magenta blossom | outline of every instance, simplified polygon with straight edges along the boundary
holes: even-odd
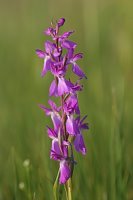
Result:
[[[85,74],[78,64],[77,65],[78,60],[83,58],[83,53],[75,53],[75,50],[78,44],[68,39],[75,31],[68,31],[60,34],[60,28],[65,24],[65,18],[60,18],[55,24],[51,23],[51,26],[43,32],[52,38],[52,41],[46,41],[44,45],[44,50],[37,49],[36,53],[40,59],[41,57],[44,61],[43,67],[41,75],[44,76],[49,71],[53,75],[53,79],[49,88],[49,96],[56,97],[60,98],[60,106],[58,106],[51,100],[48,101],[50,107],[48,108],[40,103],[39,107],[45,112],[46,116],[50,116],[53,124],[52,128],[47,125],[47,130],[48,136],[52,141],[50,153],[50,158],[54,160],[59,162],[59,174],[60,172],[59,181],[60,184],[65,184],[72,176],[74,168],[75,160],[74,162],[73,145],[77,152],[81,152],[84,156],[86,153],[86,148],[83,136],[83,131],[89,128],[87,123],[84,122],[86,116],[81,119],[81,115],[78,98],[78,93],[83,90],[83,86],[80,83],[81,79],[86,78]],[[75,74],[78,79],[75,84],[69,77],[67,73],[70,67],[73,74]]]

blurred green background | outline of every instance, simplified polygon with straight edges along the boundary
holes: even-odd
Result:
[[[133,200],[133,120],[133,44],[133,1],[119,0],[108,1],[104,0],[22,0],[0,0],[0,200],[22,200],[26,199],[43,200],[53,200],[52,188],[58,169],[58,163],[49,159],[50,140],[48,139],[45,127],[47,123],[50,124],[50,119],[45,118],[43,113],[38,107],[38,103],[42,103],[47,104],[48,96],[48,89],[52,78],[49,73],[43,80],[40,76],[43,61],[35,55],[35,48],[43,48],[43,42],[48,38],[43,35],[43,30],[48,27],[52,19],[57,19],[60,17],[66,17],[66,23],[63,30],[76,30],[71,39],[78,43],[78,51],[84,53],[84,59],[80,62],[81,66],[88,76],[88,80],[83,81],[84,87],[84,91],[78,95],[82,114],[87,114],[90,126],[90,130],[84,133],[85,141],[88,151],[86,156],[79,155],[75,152],[78,164],[75,168],[73,179],[73,200]],[[60,199],[65,199],[62,186],[60,189]]]

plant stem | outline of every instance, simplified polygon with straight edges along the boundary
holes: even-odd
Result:
[[[67,184],[64,185],[66,196],[66,200],[69,200],[68,197]]]
[[[68,189],[68,200],[72,200],[72,185],[71,181],[72,181],[70,177],[67,183]]]
[[[57,195],[57,191],[58,181],[59,175],[59,171],[58,171],[56,179],[53,186],[54,199],[57,200],[58,200]]]

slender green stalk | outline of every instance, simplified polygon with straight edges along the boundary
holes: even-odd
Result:
[[[66,200],[69,200],[68,197],[67,184],[64,185],[66,196]]]
[[[72,186],[71,179],[70,177],[67,183],[68,189],[68,200],[72,200]]]
[[[54,199],[57,200],[58,200],[57,195],[57,191],[58,183],[59,175],[59,171],[58,171],[56,179],[54,183],[53,188]]]

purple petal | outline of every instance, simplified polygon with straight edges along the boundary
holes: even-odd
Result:
[[[51,60],[49,56],[46,56],[44,60],[43,70],[42,71],[41,76],[44,76],[47,72],[48,71],[50,70],[51,66]]]
[[[75,121],[78,126],[80,122],[80,116],[79,116],[77,117],[76,117]]]
[[[49,27],[48,29],[44,31],[45,34],[50,36],[51,35],[53,34],[54,30],[53,28]]]
[[[68,64],[72,62],[70,62],[71,60],[72,58],[73,60],[73,56],[74,50],[75,49],[71,48],[69,49],[68,50],[67,54],[68,60]]]
[[[83,123],[85,124],[80,125],[80,129],[83,129],[88,130],[89,128],[89,127],[88,123]]]
[[[57,85],[55,80],[53,80],[50,87],[49,91],[49,95],[52,96],[58,96],[58,94]]]
[[[58,95],[61,96],[65,93],[69,92],[70,90],[70,85],[71,85],[69,81],[68,81],[63,78],[58,78]]]
[[[48,108],[47,109],[44,105],[40,104],[39,103],[39,107],[47,114],[45,115],[51,115],[52,110]]]
[[[79,54],[75,54],[73,58],[73,62],[75,62],[80,59],[83,58],[83,54],[81,53],[77,53]]]
[[[85,130],[89,129],[89,127],[88,123],[83,123],[84,121],[87,117],[87,116],[88,115],[84,116],[80,122],[79,128],[82,129],[87,129]]]
[[[80,115],[80,111],[78,103],[77,103],[75,107],[75,113],[78,115]]]
[[[46,56],[45,52],[44,52],[41,50],[37,49],[36,51],[36,55],[37,54],[39,58],[45,58],[45,54]]]
[[[67,38],[72,34],[75,32],[73,31],[69,31],[64,33],[59,37],[59,41],[62,42],[62,40],[66,39]]]
[[[50,41],[46,41],[45,44],[45,48],[46,52],[50,55],[54,49],[55,48],[55,44],[54,44]]]
[[[71,135],[76,135],[76,125],[75,121],[72,116],[67,116],[66,127],[67,132]]]
[[[61,111],[60,110],[52,100],[48,100],[48,102],[52,109],[53,110],[57,112]]]
[[[69,167],[67,161],[63,160],[60,162],[60,174],[59,183],[61,184],[65,184],[68,179],[70,178],[71,174],[70,168]]]
[[[67,99],[64,105],[64,109],[66,113],[71,114],[75,112],[77,113],[75,114],[80,114],[80,110],[79,109],[77,95],[73,93],[67,98]]]
[[[57,133],[61,124],[61,119],[60,115],[56,112],[51,112],[51,118],[53,122],[54,126],[54,129]]]
[[[57,50],[57,48],[54,49],[53,54],[54,57],[59,57],[61,55],[62,51],[62,50],[59,46]]]
[[[81,134],[77,134],[74,141],[74,144],[76,151],[81,152],[84,156],[86,153],[86,148],[84,143],[83,136]]]
[[[86,78],[85,74],[84,73],[76,63],[74,63],[76,62],[72,63],[72,71],[81,78],[85,77]]]
[[[63,144],[64,142],[61,144],[59,144],[59,142],[57,138],[56,138],[52,140],[52,145],[51,149],[50,156],[52,159],[60,161],[66,159],[68,156],[68,143],[67,145],[65,144],[66,145]]]
[[[53,139],[55,140],[52,140],[52,145],[50,154],[50,158],[55,159],[53,160],[58,160],[59,161],[63,159],[61,150],[59,146],[58,140],[57,139]]]
[[[60,27],[64,25],[65,21],[65,19],[64,18],[60,18],[57,23],[58,25],[58,27]]]
[[[47,126],[47,130],[48,136],[52,139],[58,138],[57,137],[57,133],[51,128]]]
[[[66,40],[62,42],[62,47],[67,49],[74,48],[78,45],[74,42],[67,40]]]
[[[77,82],[75,85],[73,85],[72,89],[74,92],[78,91],[82,91],[83,87],[83,86],[78,84]]]

